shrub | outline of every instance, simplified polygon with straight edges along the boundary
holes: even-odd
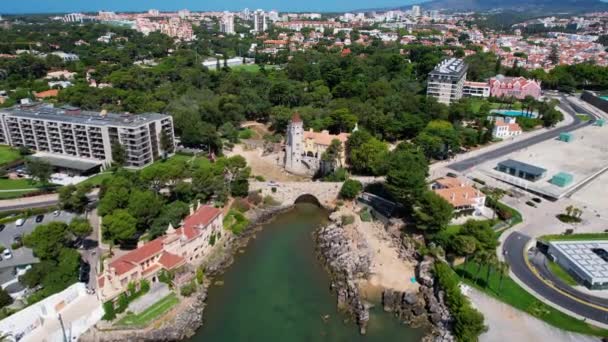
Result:
[[[353,223],[354,223],[355,219],[353,215],[343,215],[341,218],[342,225],[347,226],[345,225],[349,225]]]
[[[133,297],[136,295],[136,286],[134,282],[132,281],[128,283],[127,292],[128,292],[128,296],[132,298]]]
[[[364,222],[369,222],[373,220],[373,218],[369,210],[363,210],[360,214],[360,219]]]
[[[272,196],[269,195],[264,197],[263,202],[265,206],[276,206],[280,205],[280,202],[279,202],[272,197]]]
[[[214,246],[214,245],[216,241],[216,235],[214,234],[212,234],[209,239],[209,245]]]
[[[180,290],[180,294],[185,297],[188,297],[193,294],[196,290],[196,285],[193,280],[192,282],[182,286]]]
[[[22,247],[22,244],[17,242],[11,244],[11,248],[12,250],[16,250]]]
[[[118,298],[118,306],[115,310],[116,313],[120,313],[124,312],[127,308],[129,303],[129,301],[126,294],[124,293],[122,293]]]
[[[359,193],[360,193],[362,189],[362,183],[356,180],[351,180],[349,179],[344,182],[340,191],[340,197],[345,199],[349,199],[351,200],[357,197]]]
[[[262,176],[260,175],[256,175],[258,176],[255,176],[255,178],[257,181],[264,182],[265,180],[266,179]]]
[[[106,302],[103,305],[104,312],[104,316],[102,318],[103,320],[110,321],[116,318],[116,313],[114,308],[114,304],[111,300]]]
[[[272,187],[271,190],[273,193],[276,193],[277,191],[276,187]]]
[[[140,292],[143,294],[147,293],[150,289],[150,283],[149,281],[144,279],[140,283]]]
[[[324,177],[322,181],[333,182],[339,182],[344,181],[348,178],[348,174],[346,169],[342,168],[338,168],[330,174]]]
[[[252,205],[257,205],[261,203],[263,199],[259,192],[250,192],[247,198],[249,203],[254,204]]]
[[[234,203],[233,205],[235,209],[241,212],[247,212],[250,208],[250,206],[246,199],[237,199]]]
[[[204,271],[202,267],[199,267],[196,271],[196,279],[198,284],[203,284],[204,278]]]
[[[459,286],[459,281],[453,270],[446,264],[442,262],[435,262],[435,273],[440,285],[445,291],[445,300],[448,307],[454,318],[454,333],[458,341],[478,341],[479,335],[486,331],[487,327],[484,324],[484,316],[472,306],[468,298],[461,293]]]
[[[246,128],[238,132],[238,138],[241,139],[251,139],[253,135],[253,133],[250,129]]]

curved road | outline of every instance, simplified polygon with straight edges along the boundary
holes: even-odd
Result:
[[[531,238],[519,232],[514,232],[508,236],[503,245],[503,253],[506,260],[515,276],[532,290],[547,300],[561,307],[581,316],[601,323],[608,324],[608,300],[592,296],[575,290],[552,277],[547,275],[541,267],[541,272],[547,277],[542,277],[536,269],[532,269],[527,254],[528,252],[525,247]]]
[[[559,107],[568,114],[573,117],[574,121],[570,124],[565,126],[556,128],[551,130],[531,137],[527,139],[516,142],[479,155],[468,159],[453,163],[446,167],[459,172],[465,171],[488,160],[492,160],[535,144],[557,137],[560,133],[567,132],[592,124],[596,119],[593,114],[569,101],[561,95]],[[591,120],[584,122],[579,119],[576,115],[577,112],[586,114],[591,116]]]

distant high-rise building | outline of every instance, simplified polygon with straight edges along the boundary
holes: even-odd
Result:
[[[427,80],[427,96],[438,98],[437,101],[448,105],[453,102],[458,101],[463,95],[463,89],[466,78],[467,66],[463,59],[451,58],[443,61],[434,68],[429,74]]]
[[[264,32],[268,29],[267,22],[267,17],[266,13],[262,10],[258,9],[253,13],[254,29],[255,32]]]
[[[229,34],[233,34],[235,33],[234,24],[234,14],[233,14],[229,12],[224,12],[223,16],[220,19],[220,30],[222,33]]]
[[[411,11],[413,16],[417,17],[421,15],[421,11],[420,6],[416,5],[415,5],[411,7],[413,8],[412,9]]]
[[[275,22],[279,20],[280,19],[279,14],[277,11],[273,10],[268,13],[268,17],[270,21]]]
[[[62,20],[67,23],[79,22],[83,22],[84,18],[84,15],[81,13],[71,13],[64,15],[64,16]]]
[[[149,9],[148,12],[149,15],[154,16],[159,16],[160,12],[159,10],[155,9]]]
[[[434,20],[438,19],[439,17],[439,11],[437,10],[431,10],[430,13],[430,18]]]
[[[190,16],[190,11],[187,9],[182,9],[184,10],[179,10],[178,12],[178,16],[183,19],[189,16]]]
[[[242,14],[242,18],[245,20],[249,20],[251,15],[251,11],[247,8],[246,8],[241,12]]]

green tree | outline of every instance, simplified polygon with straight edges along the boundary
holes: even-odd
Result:
[[[357,180],[347,179],[343,184],[339,193],[341,198],[352,200],[356,198],[361,191],[362,189],[362,183]]]
[[[422,196],[427,187],[426,179],[428,171],[428,163],[421,151],[406,143],[401,143],[389,156],[389,162],[386,183],[387,188],[394,197],[407,208],[412,206],[416,199]]]
[[[429,231],[438,231],[446,227],[452,218],[453,212],[453,207],[443,198],[432,191],[425,191],[418,201],[414,211],[414,221],[417,228]]]
[[[375,138],[371,137],[370,139],[359,146],[349,148],[349,157],[350,165],[354,172],[364,174],[377,176],[385,174],[387,170],[389,155],[389,150],[387,144]]]
[[[103,217],[102,224],[102,231],[105,239],[109,241],[112,245],[126,240],[133,237],[135,235],[136,231],[137,220],[126,210],[122,209],[118,209],[110,214]]]
[[[552,45],[551,48],[550,55],[549,53],[548,60],[554,65],[555,65],[559,64],[560,59],[559,55],[559,51],[557,45]]]
[[[115,165],[121,166],[125,164],[127,156],[126,151],[122,145],[116,140],[111,144],[112,156],[112,160]]]
[[[78,238],[84,238],[90,235],[93,230],[91,225],[89,221],[85,218],[75,217],[77,218],[73,218],[68,227],[69,232]]]
[[[159,213],[163,204],[163,200],[157,195],[154,192],[146,190],[146,191],[135,190],[130,193],[127,207],[128,211],[137,221],[138,228],[142,231],[148,228],[154,219]]]
[[[88,197],[86,196],[89,190],[89,186],[78,185],[80,186],[70,185],[59,188],[59,203],[62,209],[78,213],[83,213],[89,201]]]
[[[50,223],[37,226],[32,233],[25,235],[23,239],[25,246],[32,248],[35,255],[41,259],[56,259],[62,248],[66,245],[69,240],[67,235],[68,229],[68,225],[62,222],[50,222]]]
[[[32,158],[31,158],[26,161],[26,167],[31,177],[35,180],[45,185],[49,182],[53,170],[52,166],[48,163],[44,161]]]
[[[13,299],[4,288],[0,288],[0,308],[4,308],[4,307],[13,303]]]
[[[98,215],[103,216],[107,215],[118,209],[123,209],[127,207],[130,199],[129,189],[124,187],[113,187],[104,192],[99,202],[98,207]]]

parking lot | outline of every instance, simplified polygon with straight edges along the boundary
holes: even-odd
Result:
[[[68,223],[76,216],[75,214],[61,211],[58,216],[53,216],[53,213],[44,214],[44,219],[39,223],[35,221],[37,215],[33,216],[27,218],[22,226],[16,228],[16,222],[6,223],[4,228],[0,233],[0,244],[6,248],[11,246],[14,241],[15,236],[21,235],[22,236],[29,234],[39,225],[57,221]],[[30,250],[26,248],[21,248],[14,253],[15,260],[18,255],[17,252],[24,252],[21,250]],[[0,262],[0,268],[5,266],[1,264],[5,261]]]

